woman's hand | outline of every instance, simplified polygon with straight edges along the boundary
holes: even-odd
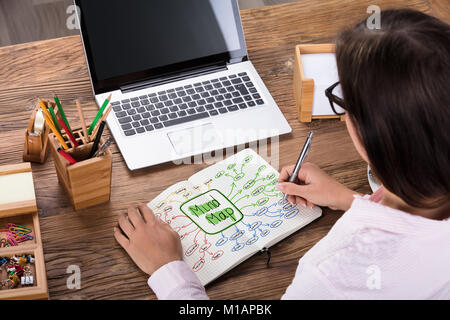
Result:
[[[128,214],[122,213],[119,218],[119,224],[120,228],[114,227],[114,234],[117,241],[126,251],[139,268],[144,272],[150,275],[164,265],[170,262],[182,259],[182,248],[179,236],[168,224],[157,218],[149,208],[142,204],[137,207],[129,207]]]
[[[293,171],[294,166],[284,167],[281,172],[277,189],[283,193],[288,195],[287,200],[292,203],[297,203],[304,206],[314,207],[314,205],[327,206],[332,209],[345,211],[349,209],[353,200],[353,195],[358,194],[344,186],[328,175],[316,165],[311,163],[304,163],[298,175],[298,179],[301,184],[289,183],[288,181]]]

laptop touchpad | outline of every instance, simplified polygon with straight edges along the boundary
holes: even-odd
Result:
[[[208,123],[195,127],[182,129],[168,133],[168,137],[174,149],[178,155],[189,155],[198,154],[210,150],[215,150],[221,148],[222,144],[222,137],[221,137],[213,124]]]

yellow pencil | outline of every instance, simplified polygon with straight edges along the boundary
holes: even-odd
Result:
[[[46,105],[45,104],[42,100],[39,100],[39,104],[44,113],[48,118],[49,120],[50,118],[50,122],[54,125],[52,120],[51,120],[52,118],[48,110]]]
[[[48,116],[44,115],[45,120],[56,137],[65,150],[69,149],[68,145],[66,144],[64,140],[60,134],[57,130],[53,123]]]

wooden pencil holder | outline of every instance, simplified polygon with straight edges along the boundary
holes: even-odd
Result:
[[[3,230],[8,223],[12,223],[32,229],[33,239],[8,247],[0,246],[0,257],[9,259],[14,256],[19,257],[23,255],[30,255],[34,256],[34,264],[29,263],[33,279],[32,284],[20,284],[14,288],[0,288],[0,300],[7,299],[21,300],[26,299],[48,299],[48,291],[43,250],[38,211],[35,197],[33,180],[31,172],[31,167],[30,163],[23,163],[23,164],[0,166],[0,192],[2,195],[0,202],[0,238],[5,239],[5,230]],[[8,279],[8,274],[4,267],[0,267],[0,283]]]
[[[101,156],[88,159],[89,154],[93,146],[94,142],[88,142],[83,135],[82,129],[73,130],[74,137],[79,145],[75,149],[66,134],[62,135],[69,148],[66,152],[78,162],[70,166],[68,161],[57,151],[60,146],[59,142],[53,133],[49,135],[49,142],[55,165],[59,182],[61,183],[71,202],[75,210],[82,209],[110,201],[112,165],[112,154],[109,149]],[[101,138],[100,145],[104,142]]]
[[[295,49],[295,60],[293,81],[294,87],[294,94],[296,102],[298,114],[298,120],[301,122],[310,122],[314,119],[339,119],[343,122],[345,119],[345,115],[341,116],[335,115],[313,115],[313,106],[315,82],[314,79],[308,78],[305,77],[301,56],[302,54],[323,53],[331,53],[335,52],[335,44],[306,44],[304,45],[297,45]]]
[[[27,129],[25,132],[25,140],[23,156],[23,161],[25,162],[44,163],[46,160],[49,152],[48,143],[48,136],[50,132],[49,126],[45,123],[43,132],[39,134],[34,134],[34,124],[37,113],[40,107],[38,104],[33,111],[32,115],[29,121]],[[44,102],[47,107],[54,107],[55,103]],[[55,112],[57,110],[55,107]]]

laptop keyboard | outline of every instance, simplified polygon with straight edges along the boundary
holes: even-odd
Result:
[[[263,105],[264,102],[247,73],[241,73],[171,89],[120,101],[112,102],[114,113],[125,135],[132,136],[173,126],[193,121],[217,116]]]

